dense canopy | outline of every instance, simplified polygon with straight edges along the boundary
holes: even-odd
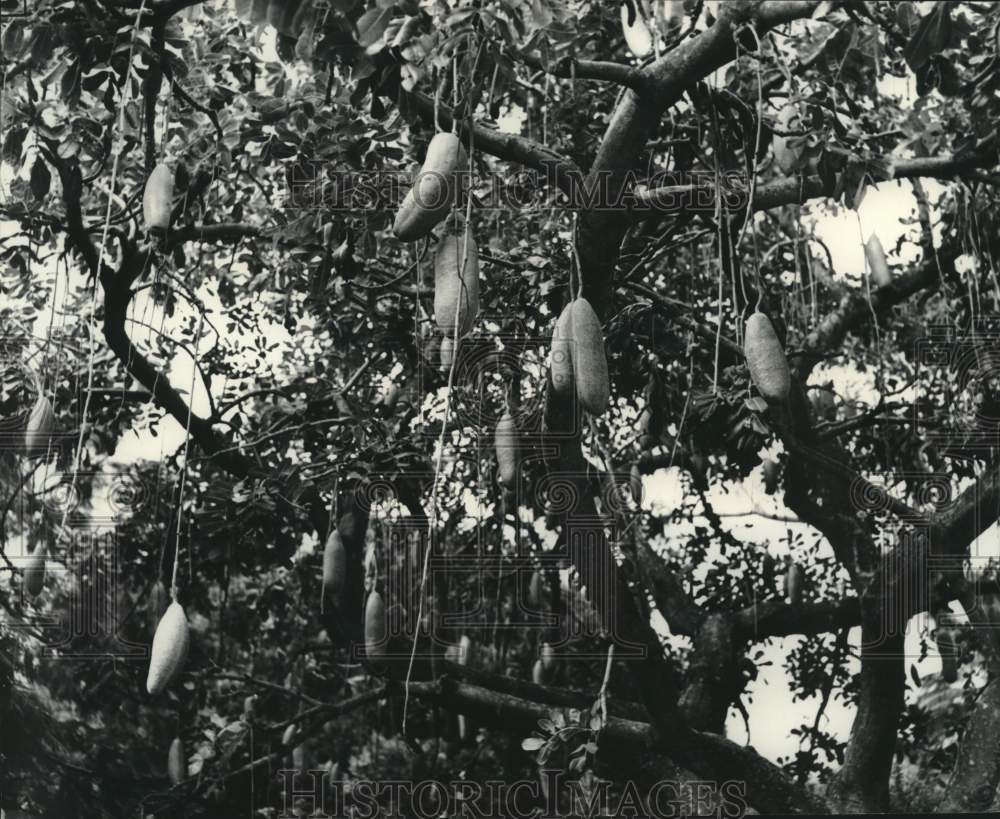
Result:
[[[0,808],[50,817],[292,815],[292,770],[323,770],[319,791],[331,800],[365,781],[530,782],[544,786],[512,807],[487,790],[476,797],[506,817],[544,805],[553,770],[615,807],[637,793],[654,816],[656,783],[728,783],[679,802],[772,813],[987,810],[1000,777],[996,580],[985,533],[998,520],[997,223],[1000,6],[984,2],[581,0],[2,0],[0,268]],[[172,634],[158,638],[156,682],[147,680],[153,631],[173,597]],[[791,734],[757,747],[767,724],[791,721]],[[438,209],[406,195],[443,190]]]

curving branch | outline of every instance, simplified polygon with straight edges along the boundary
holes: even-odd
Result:
[[[736,613],[734,618],[737,635],[741,638],[750,641],[758,641],[773,637],[782,637],[796,635],[810,635],[833,632],[859,625],[861,621],[861,612],[858,597],[850,596],[841,600],[825,601],[802,605],[793,605],[780,601],[766,601],[745,608]]]
[[[527,52],[518,52],[516,56],[528,66],[559,78],[594,80],[615,83],[640,92],[647,81],[645,73],[640,69],[627,64],[609,61],[600,61],[581,59],[568,55],[551,62],[544,59],[539,55]]]
[[[562,191],[572,194],[583,174],[575,163],[544,145],[527,138],[459,120],[457,129],[464,143],[468,143],[470,133],[475,148],[501,159],[507,160],[541,172],[551,179]],[[425,94],[416,91],[402,94],[404,106],[411,108],[429,125],[434,126],[434,101]],[[454,117],[450,107],[440,103],[438,110],[438,122],[442,128],[452,128]]]
[[[663,735],[648,723],[620,717],[610,716],[598,739],[601,752],[643,767],[657,762],[650,755],[667,755],[700,777],[714,780],[731,775],[746,786],[746,800],[761,813],[829,813],[826,804],[748,747],[742,747],[720,736],[709,733],[683,731],[683,743],[678,743],[676,737]],[[527,734],[535,729],[540,721],[549,717],[550,706],[538,702],[445,676],[433,681],[410,683],[409,695],[447,710],[467,715],[486,725]],[[582,697],[578,707],[589,707],[594,700],[584,701]],[[397,684],[396,689],[402,694],[402,684]]]

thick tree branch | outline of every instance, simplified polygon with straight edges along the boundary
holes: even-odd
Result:
[[[828,813],[827,806],[750,748],[741,747],[722,737],[707,733],[684,731],[682,742],[675,736],[665,737],[647,723],[611,716],[599,738],[600,752],[642,764],[657,752],[667,754],[700,776],[715,779],[720,771],[740,772],[737,778],[746,783],[748,802],[762,813]],[[526,735],[536,729],[540,720],[549,718],[550,706],[445,677],[431,682],[411,683],[408,690],[412,696],[453,712],[463,713],[481,723],[506,730],[520,731]]]
[[[722,6],[722,16],[705,32],[684,42],[651,65],[647,71],[650,81],[648,89],[640,93],[630,89],[624,93],[613,114],[586,181],[587,193],[597,195],[597,202],[619,202],[630,182],[648,139],[664,112],[681,98],[687,89],[735,57],[737,48],[737,30],[744,25],[754,25],[759,37],[775,26],[811,14],[818,4],[812,0],[755,3],[733,0]],[[598,209],[584,210],[581,215],[576,242],[582,265],[583,294],[601,315],[611,306],[612,281],[621,243],[631,221],[627,210]]]
[[[741,610],[735,614],[737,634],[740,638],[749,641],[757,641],[772,637],[782,637],[796,635],[810,635],[833,632],[861,624],[861,614],[858,597],[851,596],[838,601],[823,601],[811,604],[793,605],[777,600],[765,601]]]

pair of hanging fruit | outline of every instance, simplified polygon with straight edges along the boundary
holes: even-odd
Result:
[[[592,415],[599,416],[606,411],[610,398],[610,389],[607,362],[600,322],[589,302],[583,298],[577,298],[566,306],[557,321],[552,341],[550,360],[550,374],[554,391],[560,395],[571,395],[574,391],[582,407]]]
[[[408,192],[396,214],[392,231],[399,240],[410,242],[425,237],[430,231],[444,220],[459,197],[461,178],[460,171],[468,165],[468,157],[457,134],[443,132],[435,135],[430,142],[424,162],[412,187]]]

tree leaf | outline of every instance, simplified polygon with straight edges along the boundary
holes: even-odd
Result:
[[[946,2],[938,2],[930,13],[921,20],[914,34],[904,48],[904,56],[909,67],[915,71],[925,65],[932,56],[948,46],[951,36],[952,28],[950,14],[951,4]]]
[[[32,193],[37,200],[42,201],[48,193],[51,181],[51,174],[46,164],[42,159],[39,158],[33,163],[30,180],[30,185]]]

